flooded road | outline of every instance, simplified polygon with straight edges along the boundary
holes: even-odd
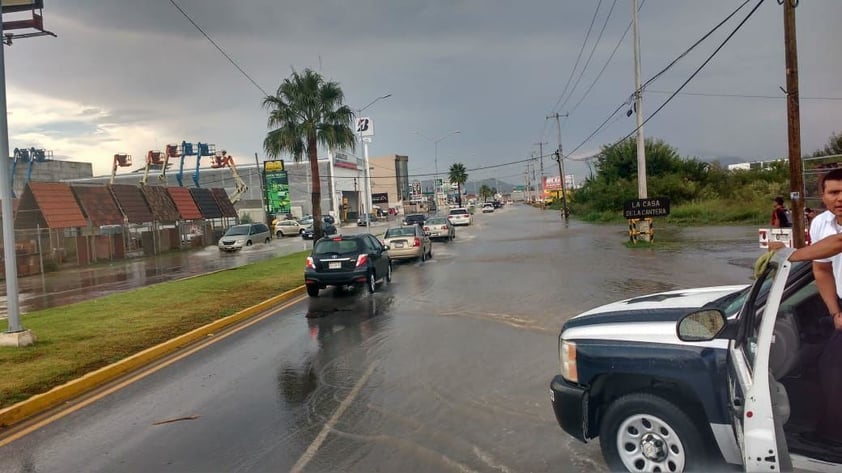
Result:
[[[219,336],[217,342],[158,371],[15,442],[0,447],[0,471],[428,471],[573,472],[606,471],[596,441],[585,445],[565,435],[557,425],[549,400],[549,381],[558,371],[557,336],[563,321],[580,311],[621,298],[683,287],[750,283],[751,265],[759,254],[755,228],[664,229],[656,235],[662,243],[657,250],[625,249],[626,226],[598,226],[574,222],[564,229],[556,214],[525,207],[508,207],[487,215],[477,215],[473,226],[458,229],[455,242],[434,244],[432,261],[396,264],[392,283],[379,286],[377,292],[326,290],[316,299],[302,298],[243,330]]]

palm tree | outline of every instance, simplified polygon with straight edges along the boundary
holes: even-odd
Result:
[[[483,202],[486,202],[488,197],[494,195],[491,188],[487,185],[483,184],[480,188],[479,192],[480,196],[483,200]]]
[[[462,207],[462,197],[461,186],[467,181],[468,177],[465,167],[462,163],[455,163],[450,166],[449,171],[449,179],[451,183],[457,183],[457,199],[458,207]]]
[[[310,164],[312,184],[311,198],[314,232],[314,240],[322,236],[321,191],[318,163],[318,145],[333,147],[346,147],[354,150],[355,136],[352,128],[353,112],[349,107],[343,104],[344,95],[337,82],[325,81],[320,74],[306,68],[303,73],[294,72],[278,88],[275,95],[266,96],[263,101],[263,107],[270,111],[267,125],[270,129],[264,141],[264,149],[270,157],[276,158],[284,152],[290,153],[296,162],[300,162],[305,153]]]

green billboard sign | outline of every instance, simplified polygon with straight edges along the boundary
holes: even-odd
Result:
[[[289,191],[289,184],[287,171],[285,171],[283,161],[268,161],[264,162],[264,186],[266,197],[268,215],[284,215],[290,213],[291,209],[291,201]]]

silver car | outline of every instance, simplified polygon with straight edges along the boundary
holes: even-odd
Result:
[[[267,225],[262,223],[239,224],[230,227],[220,239],[218,243],[218,247],[220,251],[236,251],[245,247],[249,247],[256,243],[269,243],[271,240],[271,233]]]
[[[385,245],[389,248],[388,252],[389,258],[393,260],[404,259],[418,259],[422,261],[432,257],[432,243],[430,239],[419,225],[410,225],[398,227],[388,229],[384,236]]]
[[[292,235],[298,236],[302,233],[306,226],[295,220],[284,220],[276,223],[274,228],[276,237],[281,238]]]

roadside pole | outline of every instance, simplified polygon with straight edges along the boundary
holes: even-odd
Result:
[[[2,221],[3,251],[5,262],[5,274],[7,299],[8,331],[0,334],[0,345],[20,346],[31,345],[34,341],[34,336],[30,331],[23,328],[20,321],[19,300],[19,292],[15,243],[13,211],[10,172],[8,161],[9,154],[7,105],[6,98],[4,44],[0,43],[0,154],[2,158],[0,165],[0,195],[2,210]],[[3,37],[2,21],[0,21],[0,37]]]
[[[560,175],[561,185],[562,201],[561,216],[565,223],[568,223],[569,213],[566,196],[566,181],[564,173],[564,161],[560,123],[560,117],[568,117],[568,113],[563,114],[555,113],[555,114],[547,116],[547,120],[554,117],[557,123],[558,141],[558,147],[555,158],[558,162]]]
[[[786,85],[788,136],[788,154],[790,178],[790,196],[792,203],[792,231],[793,247],[798,248],[805,246],[805,225],[802,165],[801,154],[800,131],[799,80],[798,71],[795,10],[798,4],[798,0],[783,0],[786,74]]]
[[[256,168],[257,176],[259,181],[260,187],[261,204],[263,208],[264,212],[264,222],[271,228],[271,220],[269,215],[268,206],[265,197],[263,177],[261,175],[261,171],[259,163],[258,153],[256,152],[254,153]],[[275,228],[272,228],[273,233]]]

